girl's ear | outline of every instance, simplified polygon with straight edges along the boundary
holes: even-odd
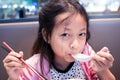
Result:
[[[43,39],[46,41],[44,42],[47,42],[46,35],[46,31],[43,27],[42,32]]]
[[[47,44],[48,42],[49,44],[49,39],[47,40],[46,30],[44,28],[42,30],[42,34],[43,38]]]

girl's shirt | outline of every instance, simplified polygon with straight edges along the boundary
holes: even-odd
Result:
[[[73,79],[77,80],[75,79],[83,80],[87,80],[87,78],[84,71],[83,70],[81,66],[79,61],[74,61],[76,62],[72,63],[66,71],[63,71],[55,69],[52,65],[52,68],[50,69],[51,77],[50,75],[50,80],[68,80]]]
[[[49,80],[74,80],[72,79],[79,80],[99,80],[97,75],[95,71],[92,69],[91,65],[91,61],[87,62],[82,62],[76,61],[71,65],[70,69],[66,72],[61,72],[57,70],[52,66],[52,68],[49,68],[49,65],[47,61],[45,60],[44,59],[43,66],[44,72],[44,76]],[[27,67],[23,68],[23,70],[19,77],[19,80],[43,80],[39,78],[38,77],[35,73],[34,73],[26,66]],[[40,66],[41,66],[40,63],[40,54],[36,54],[34,55],[30,58],[27,60],[26,61],[27,64],[29,64],[36,69],[41,73]],[[84,48],[83,53],[88,55],[95,54],[94,50],[93,50],[89,44],[86,44]]]

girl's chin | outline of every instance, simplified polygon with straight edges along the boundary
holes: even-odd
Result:
[[[76,60],[70,55],[65,58],[67,62],[74,62]]]
[[[72,59],[70,59],[66,61],[70,62],[74,62],[76,60]]]

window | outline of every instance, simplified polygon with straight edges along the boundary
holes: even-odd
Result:
[[[40,8],[41,5],[45,3],[43,2],[49,1],[47,0],[6,0],[8,1],[4,0],[0,0],[0,19],[5,19],[3,20],[10,19],[14,19],[29,18],[34,18],[38,17],[38,12]],[[120,17],[120,0],[99,0],[101,1],[95,0],[78,0],[85,8],[91,18],[106,17]]]
[[[120,17],[120,0],[99,0],[101,1],[97,0],[79,0],[79,2],[83,5],[90,16],[99,17],[101,16],[102,18],[105,17]]]
[[[0,19],[15,19],[24,18],[28,18],[29,17],[30,18],[35,17],[38,13],[39,3],[38,5],[38,0],[6,0],[8,1],[4,0],[0,0]]]

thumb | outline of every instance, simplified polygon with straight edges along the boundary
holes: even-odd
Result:
[[[104,47],[99,51],[105,52],[109,52],[109,51],[108,47]]]
[[[19,58],[23,58],[23,54],[24,56],[23,51],[21,51],[18,53],[22,56]]]

